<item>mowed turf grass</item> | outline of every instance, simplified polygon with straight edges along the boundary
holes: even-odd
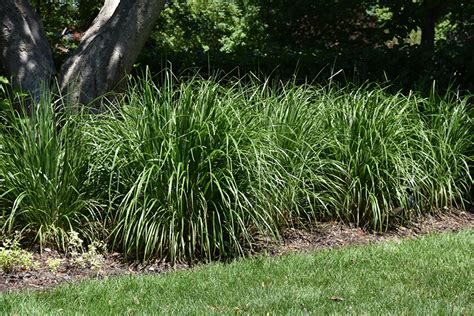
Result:
[[[99,281],[88,281],[43,292],[28,291],[0,295],[0,313],[5,315],[20,314],[84,314],[97,315],[170,313],[177,314],[268,314],[322,314],[345,313],[357,314],[456,315],[472,315],[474,311],[473,272],[474,230],[466,230],[456,233],[432,235],[417,239],[389,242],[381,244],[323,251],[310,254],[291,254],[280,257],[260,257],[236,260],[230,264],[210,264],[186,271],[181,271],[155,276],[128,276]]]

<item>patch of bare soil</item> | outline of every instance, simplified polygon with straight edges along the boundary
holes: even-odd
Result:
[[[406,226],[399,225],[384,233],[374,233],[351,225],[347,225],[337,222],[330,222],[320,223],[307,230],[290,228],[283,235],[283,241],[279,243],[271,242],[263,238],[259,239],[257,247],[262,252],[278,255],[296,251],[313,251],[322,249],[342,247],[348,245],[359,245],[405,238],[411,238],[430,233],[458,231],[462,229],[474,229],[474,212],[454,210],[441,214],[423,216]],[[70,258],[64,256],[53,250],[45,249],[41,254],[37,250],[33,255],[33,259],[39,264],[34,269],[10,273],[0,272],[0,292],[23,289],[46,289],[63,283],[74,282],[90,278],[101,279],[119,275],[156,274],[179,269],[186,269],[190,267],[186,264],[178,264],[172,266],[165,262],[155,262],[146,266],[125,263],[121,255],[117,253],[101,258],[100,264],[79,264]],[[56,259],[60,263],[53,270],[51,263]]]

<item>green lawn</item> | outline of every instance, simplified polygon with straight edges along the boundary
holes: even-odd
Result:
[[[473,315],[474,311],[474,259],[474,230],[466,230],[458,233],[429,236],[418,239],[318,252],[313,254],[293,254],[274,258],[262,257],[238,260],[230,264],[211,264],[188,271],[181,271],[157,276],[123,277],[100,281],[89,281],[44,292],[23,292],[0,295],[0,313],[8,315],[15,314],[92,314],[96,315],[173,313],[182,314],[236,313],[255,314],[322,314],[345,313],[378,315],[391,313],[412,315],[429,314]]]

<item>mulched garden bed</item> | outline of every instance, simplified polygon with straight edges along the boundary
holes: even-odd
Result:
[[[452,209],[441,214],[424,216],[413,222],[408,226],[397,226],[384,233],[376,233],[364,230],[360,228],[335,222],[320,223],[309,229],[299,229],[293,228],[286,230],[283,236],[283,241],[279,243],[271,242],[262,237],[258,242],[260,253],[264,252],[273,255],[278,255],[296,251],[311,251],[330,248],[335,248],[350,245],[359,245],[405,238],[411,238],[430,233],[458,231],[462,229],[474,229],[474,211],[461,211]],[[173,270],[190,268],[188,264],[177,264],[173,266],[165,262],[156,262],[143,266],[139,264],[131,264],[124,263],[123,258],[117,253],[102,257],[100,265],[91,266],[91,264],[79,265],[63,255],[53,250],[44,249],[42,253],[35,252],[32,257],[39,265],[33,270],[8,273],[0,272],[0,292],[23,289],[46,289],[63,283],[80,281],[89,278],[104,279],[112,276],[132,274],[157,274]],[[53,273],[49,263],[53,259],[61,259],[61,263]]]

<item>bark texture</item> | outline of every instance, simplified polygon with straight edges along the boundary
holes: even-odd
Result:
[[[130,71],[138,55],[150,33],[164,5],[167,0],[106,0],[103,7],[91,26],[85,34],[80,44],[73,54],[63,65],[61,71],[60,85],[62,90],[67,92],[69,97],[75,102],[86,104],[116,88]]]
[[[47,83],[55,73],[51,49],[45,35],[41,21],[35,11],[27,0],[0,0],[0,61],[8,76],[12,77],[12,82],[13,86],[30,92],[36,100],[39,98],[41,85]]]

